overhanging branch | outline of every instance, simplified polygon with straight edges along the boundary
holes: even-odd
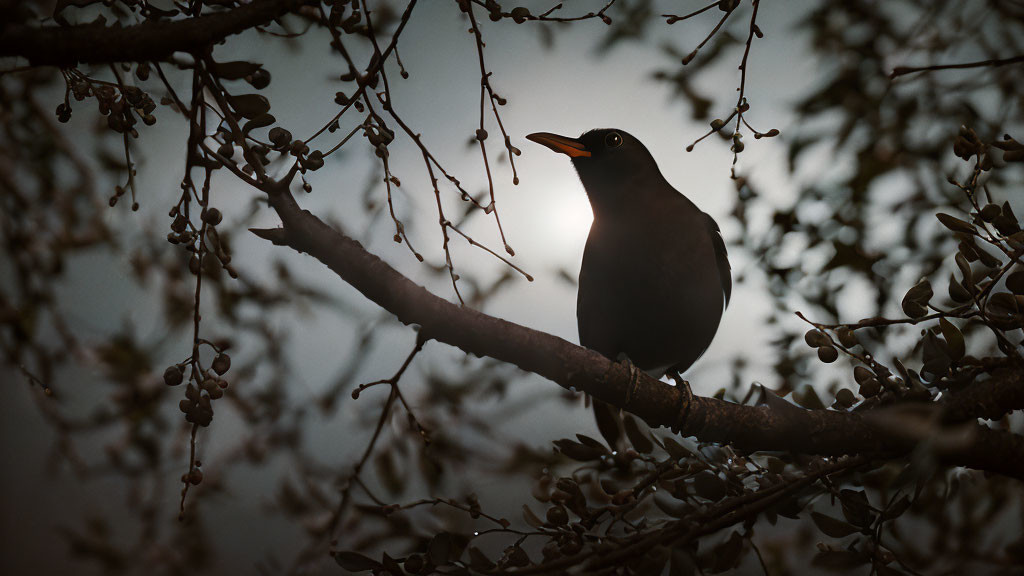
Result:
[[[892,423],[900,421],[877,409],[866,414],[826,410],[805,410],[783,401],[748,406],[693,395],[641,373],[637,381],[631,381],[627,367],[555,336],[500,319],[446,301],[418,285],[363,248],[361,244],[331,228],[311,213],[300,208],[288,191],[270,190],[270,203],[282,219],[283,228],[252,231],[260,237],[313,256],[378,305],[395,315],[402,323],[420,325],[423,335],[479,356],[487,356],[510,363],[551,380],[568,389],[585,392],[639,416],[653,426],[666,426],[702,441],[728,443],[744,450],[788,451],[833,456],[848,454],[894,455],[911,451],[924,439],[912,433],[894,433]],[[969,424],[959,441],[934,444],[935,455],[944,462],[988,470],[1024,479],[1024,440],[1016,435]]]
[[[129,61],[160,61],[177,51],[191,52],[220,41],[229,36],[268,22],[298,8],[306,2],[302,0],[257,0],[252,3],[226,11],[180,20],[147,22],[137,25],[122,27],[90,25],[33,27],[25,26],[6,27],[0,30],[0,57],[24,57],[33,65],[71,66],[80,63],[105,63]]]

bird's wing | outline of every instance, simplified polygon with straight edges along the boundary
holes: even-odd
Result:
[[[731,298],[731,290],[732,286],[731,275],[731,267],[728,260],[727,249],[719,227],[716,221],[710,215],[705,214],[706,220],[712,237],[716,257],[716,261],[722,287],[724,292],[726,306]]]
[[[578,331],[581,345],[593,349],[599,345],[599,340],[604,340],[595,324],[605,319],[605,311],[601,310],[602,304],[598,299],[599,295],[592,293],[596,287],[594,279],[590,277],[593,273],[592,256],[590,246],[591,242],[589,238],[587,248],[584,253],[582,266],[579,275],[577,302],[577,315]]]
[[[585,247],[579,278],[577,301],[577,319],[580,344],[611,358],[616,354],[617,343],[620,335],[616,322],[614,302],[618,296],[613,292],[614,288],[606,282],[615,273],[608,268],[616,266],[616,262],[605,257],[608,253],[605,246],[601,245],[601,237],[598,231],[592,228]]]

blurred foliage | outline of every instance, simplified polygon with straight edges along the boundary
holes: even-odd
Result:
[[[499,445],[494,423],[532,405],[502,405],[508,386],[522,375],[497,361],[463,359],[424,369],[423,386],[413,393],[401,379],[426,344],[418,339],[392,377],[359,385],[357,378],[393,321],[365,314],[293,274],[284,255],[263,275],[232,264],[232,247],[266,207],[218,196],[214,178],[235,177],[266,193],[268,168],[282,159],[302,178],[343,147],[365,146],[380,163],[360,202],[367,226],[386,227],[422,261],[394,207],[403,186],[389,164],[388,145],[400,138],[420,149],[439,213],[415,216],[426,226],[439,221],[444,265],[424,267],[430,275],[447,277],[464,303],[478,309],[523,271],[461,231],[468,218],[498,218],[491,163],[512,162],[519,152],[501,116],[500,72],[486,67],[486,26],[536,26],[549,42],[556,27],[591,20],[603,51],[646,40],[655,26],[697,29],[700,46],[679,40],[658,47],[674,64],[654,73],[710,131],[732,143],[737,200],[731,213],[742,231],[729,245],[752,254],[770,289],[778,343],[770,393],[737,378],[718,395],[744,404],[782,395],[809,409],[863,410],[910,401],[933,407],[938,398],[1020,375],[1024,300],[1022,173],[1021,110],[1024,103],[1024,6],[1011,0],[818,1],[804,11],[798,30],[825,73],[792,107],[793,121],[779,130],[755,131],[758,95],[773,89],[746,81],[763,34],[756,15],[790,6],[733,0],[694,5],[692,13],[660,16],[649,1],[539,7],[475,0],[451,2],[475,37],[481,77],[479,125],[469,141],[480,150],[489,185],[485,195],[471,195],[391,99],[389,83],[407,75],[395,47],[416,3],[288,2],[289,17],[257,28],[267,41],[315,42],[304,30],[324,29],[341,70],[333,115],[314,136],[302,140],[278,123],[264,94],[272,75],[259,61],[217,61],[215,50],[148,62],[56,68],[26,66],[0,74],[0,230],[5,244],[0,291],[0,337],[6,365],[22,374],[56,439],[55,453],[83,482],[114,474],[130,485],[126,504],[135,513],[67,519],[62,535],[70,553],[108,573],[136,573],[157,565],[170,574],[212,570],[218,550],[206,527],[207,508],[234,489],[226,477],[240,467],[287,460],[272,507],[304,531],[307,544],[284,562],[253,553],[265,573],[331,571],[331,556],[343,570],[384,574],[687,574],[759,569],[768,574],[869,569],[872,574],[1007,573],[1024,565],[1024,501],[1019,480],[941,466],[928,444],[955,440],[934,410],[908,415],[888,424],[925,442],[910,456],[850,455],[837,460],[790,453],[745,453],[652,430],[631,415],[603,414],[599,439],[583,435],[553,441],[554,449]],[[97,253],[127,258],[133,275],[122,280],[161,295],[164,338],[139,337],[129,326],[100,341],[79,335],[60,291],[68,261]],[[233,0],[174,2],[62,0],[5,5],[6,26],[36,26],[46,16],[59,27],[92,23],[97,37],[143,22],[181,22],[245,6]],[[332,311],[358,327],[339,374],[313,402],[295,400],[295,367],[278,317],[305,313]],[[136,179],[136,155],[146,153],[145,125],[183,120],[188,129],[179,191],[146,190]],[[363,395],[363,451],[326,458],[306,442],[310,419],[336,417],[340,403]],[[783,138],[796,192],[782,204],[765,199],[742,156],[752,139]],[[533,486],[506,498],[521,504],[521,517],[502,519],[471,493],[451,494],[484,474]],[[107,211],[138,207],[142,199],[167,207],[166,229],[134,236],[112,224]],[[448,243],[465,241],[510,265],[496,280],[456,268]],[[232,448],[204,465],[196,439],[227,412],[242,422]],[[992,406],[960,418],[1020,437],[1019,406]],[[744,70],[736,85],[701,93],[701,76],[723,61]],[[854,292],[869,286],[873,308],[863,319],[843,317]],[[90,402],[66,401],[86,367],[102,369],[102,381],[86,381]],[[163,496],[180,475],[182,523],[173,521]],[[442,194],[461,200],[460,219],[444,215]],[[136,538],[120,539],[111,524],[132,524]],[[800,309],[809,332],[788,321]],[[166,366],[167,340],[180,347]],[[974,63],[954,71],[938,65]]]

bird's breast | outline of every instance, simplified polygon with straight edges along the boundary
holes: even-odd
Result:
[[[700,219],[658,214],[643,218],[597,219],[592,227],[585,250],[580,277],[577,313],[582,344],[613,358],[624,352],[641,368],[692,363],[709,344],[717,328],[724,304],[724,298],[711,237]],[[686,226],[687,222],[698,222],[702,225]]]

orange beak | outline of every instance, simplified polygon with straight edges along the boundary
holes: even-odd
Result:
[[[553,150],[567,155],[573,158],[578,157],[591,157],[591,152],[587,150],[584,144],[578,140],[571,138],[550,133],[542,132],[528,134],[525,138],[543,145]]]

